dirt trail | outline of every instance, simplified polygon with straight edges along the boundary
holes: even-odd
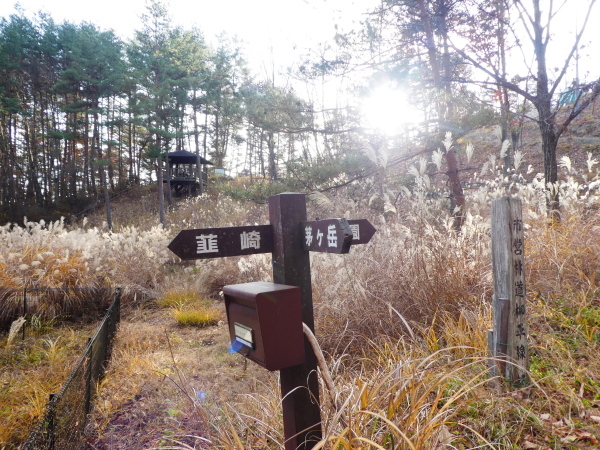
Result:
[[[178,326],[167,310],[141,309],[129,314],[122,320],[115,346],[113,360],[101,388],[90,426],[91,437],[86,448],[97,450],[141,450],[182,443],[198,448],[214,447],[199,438],[214,439],[210,434],[210,423],[222,420],[220,406],[226,402],[232,407],[248,393],[255,393],[276,382],[275,376],[253,364],[247,364],[241,355],[228,353],[229,339],[226,323],[204,329]]]

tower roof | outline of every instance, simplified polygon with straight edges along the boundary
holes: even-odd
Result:
[[[198,156],[194,153],[184,150],[177,151],[168,153],[168,158],[172,163],[187,164],[195,164],[198,157],[200,164],[206,164],[213,165],[213,163],[198,155]]]

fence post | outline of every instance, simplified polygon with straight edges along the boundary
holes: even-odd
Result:
[[[90,337],[85,351],[88,353],[86,360],[86,364],[84,376],[85,376],[85,401],[84,410],[86,416],[90,412],[91,406],[91,391],[92,379],[93,353],[93,345],[92,338]]]
[[[49,418],[48,423],[48,441],[49,443],[48,450],[53,450],[55,445],[55,403],[56,393],[49,393],[49,402],[48,406],[50,410]]]
[[[108,338],[107,345],[108,345],[105,358],[105,362],[107,362],[112,352],[112,342],[116,333],[117,327],[120,321],[120,305],[122,289],[118,287],[115,293],[115,297],[111,306],[109,324]]]
[[[500,376],[504,377],[513,385],[522,385],[528,383],[529,355],[527,341],[528,328],[526,317],[526,302],[523,225],[521,203],[519,199],[508,197],[503,197],[492,202],[492,256],[494,281],[493,314],[494,330],[491,344],[492,356],[496,358]]]
[[[117,288],[116,297],[114,303],[116,309],[115,316],[115,322],[113,331],[113,335],[116,331],[117,325],[119,324],[120,320],[120,309],[122,290],[119,286],[119,288]],[[111,337],[111,342],[112,340],[112,335]]]
[[[23,318],[26,319],[27,309],[27,288],[25,287],[23,291]],[[26,322],[24,322],[22,328],[22,340],[25,340],[26,334]]]
[[[303,249],[303,235],[301,222],[306,221],[306,201],[305,194],[291,193],[283,193],[269,198],[269,212],[271,225],[273,226],[274,248],[272,256],[273,278],[274,283],[298,286],[301,292],[303,321],[314,333],[314,323],[309,253]],[[285,443],[285,450],[309,450],[322,438],[319,393],[316,358],[310,343],[305,339],[306,363],[281,370],[280,375]]]
[[[37,425],[31,429],[27,439],[22,448],[28,450],[42,448],[48,450],[52,450],[66,439],[73,444],[75,439],[79,439],[87,422],[87,416],[91,410],[93,395],[97,380],[101,379],[109,354],[104,361],[97,361],[103,351],[99,349],[102,339],[104,347],[108,348],[107,341],[113,338],[116,324],[112,324],[113,332],[109,334],[110,322],[120,318],[120,289],[118,289],[117,296],[112,304],[113,308],[108,310],[93,337],[88,338],[87,345],[76,366],[71,372],[67,380],[63,386],[60,394],[50,394],[50,399],[46,406],[47,412]],[[62,404],[66,399],[77,404],[68,405],[57,409],[57,405]],[[83,423],[78,415],[83,407],[86,417]],[[95,336],[99,341],[94,341]],[[82,381],[85,385],[81,386]]]

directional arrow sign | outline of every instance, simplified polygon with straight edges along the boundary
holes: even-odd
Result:
[[[203,259],[264,253],[269,253],[273,251],[273,230],[271,225],[262,225],[258,226],[252,226],[182,230],[167,247],[183,260],[198,259]]]
[[[348,253],[352,243],[353,235],[347,220],[343,219],[331,219],[316,221],[302,222],[303,236],[303,250],[341,254]]]
[[[366,219],[357,219],[355,220],[348,220],[348,222],[352,231],[353,235],[352,245],[365,244],[369,242],[373,236],[375,234],[376,230],[370,222]]]

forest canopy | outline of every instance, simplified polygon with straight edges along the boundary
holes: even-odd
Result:
[[[134,185],[162,183],[165,154],[184,149],[210,160],[218,168],[228,168],[230,175],[279,182],[291,177],[302,190],[313,191],[374,174],[382,200],[386,202],[384,160],[391,163],[438,150],[446,163],[452,209],[460,213],[464,200],[454,149],[441,145],[449,131],[455,139],[483,125],[501,125],[499,147],[512,143],[504,153],[506,170],[514,170],[514,159],[524,118],[539,122],[546,184],[556,183],[556,146],[563,131],[600,93],[600,81],[573,80],[574,91],[569,92],[568,70],[575,60],[594,0],[587,3],[587,17],[557,68],[549,67],[546,55],[553,41],[549,26],[561,10],[548,11],[541,0],[476,2],[472,0],[401,1],[387,0],[367,12],[360,29],[337,33],[330,43],[301,57],[282,84],[252,76],[238,41],[223,35],[216,46],[207,45],[201,30],[174,25],[162,0],[149,0],[142,14],[142,25],[129,42],[90,23],[57,23],[47,14],[39,13],[31,19],[22,12],[0,19],[0,223],[73,214],[93,202],[105,201],[110,227],[110,195]],[[405,92],[406,108],[413,117],[401,119],[399,113],[394,135],[366,125],[359,108],[360,102],[384,85]],[[509,59],[520,52],[530,66],[518,67]],[[558,209],[558,194],[549,200],[549,209]],[[318,95],[299,95],[298,85]],[[337,80],[336,88],[330,89],[329,80]],[[567,93],[570,103],[558,102]],[[324,100],[333,97],[334,106]]]

